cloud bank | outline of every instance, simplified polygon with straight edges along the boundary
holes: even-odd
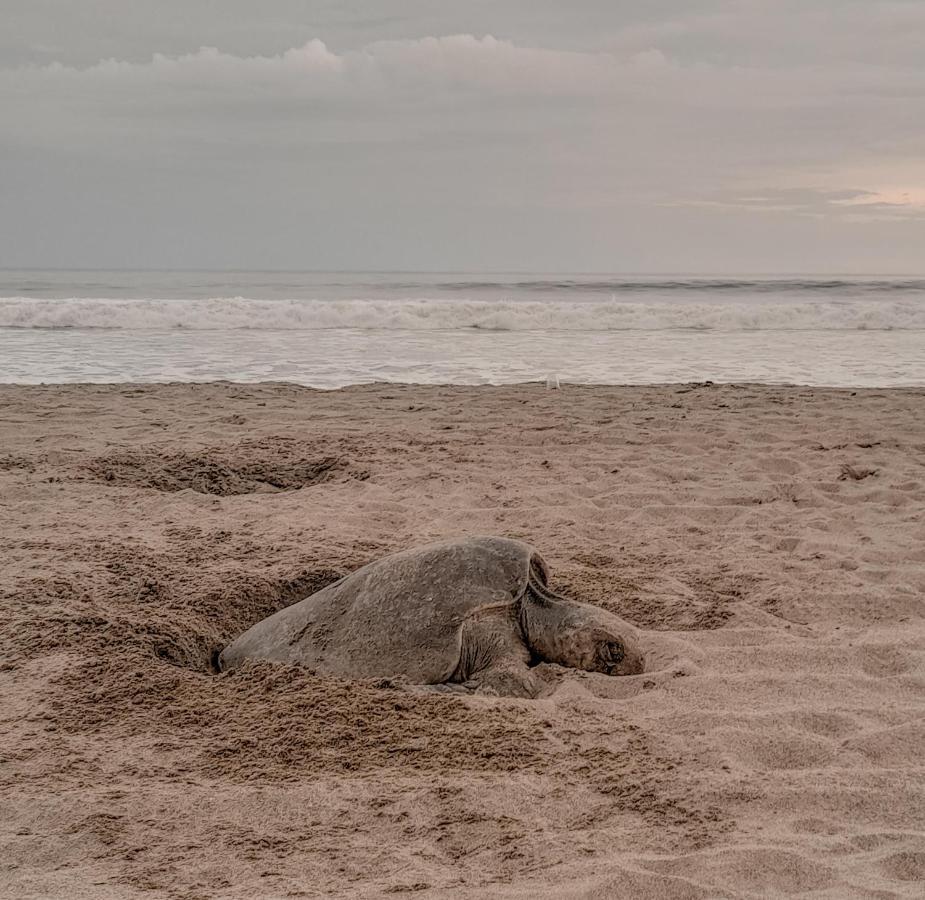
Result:
[[[507,229],[541,226],[543,250],[526,254],[530,268],[549,254],[548,244],[580,218],[586,243],[595,229],[611,228],[590,251],[574,254],[577,269],[604,258],[625,235],[651,228],[650,240],[676,242],[706,221],[720,232],[746,220],[755,232],[749,259],[773,262],[772,233],[806,219],[848,226],[908,226],[895,243],[902,260],[925,214],[925,67],[911,34],[925,19],[922,4],[845,1],[834,18],[792,3],[678,5],[659,20],[623,22],[580,39],[564,28],[562,46],[470,32],[372,41],[341,49],[317,36],[278,52],[235,52],[205,45],[185,52],[156,51],[146,57],[59,62],[38,51],[32,61],[0,67],[0,113],[5,124],[0,185],[24,202],[31,181],[33,202],[47,214],[89,201],[94,217],[111,215],[125,199],[160,223],[147,236],[166,228],[165,190],[184,208],[196,197],[200,224],[246,211],[273,230],[304,215],[309,246],[324,246],[322,218],[348,232],[355,252],[334,256],[355,266],[381,264],[389,239],[371,249],[369,233],[388,226],[412,242],[429,221],[445,232],[433,268],[477,257],[479,219],[506,217]],[[697,238],[680,254],[673,243],[647,259],[693,259]],[[521,264],[527,239],[510,236],[511,263]],[[431,246],[400,258],[423,265]],[[225,234],[231,245],[245,240],[241,224]],[[6,213],[3,235],[23,228]],[[552,23],[550,9],[542,5],[537,20]],[[278,235],[288,255],[294,244],[288,234]],[[11,242],[22,251],[31,243],[22,235]]]

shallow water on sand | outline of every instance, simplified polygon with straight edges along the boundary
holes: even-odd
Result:
[[[847,386],[900,386],[925,384],[925,332],[803,332],[772,336],[762,332],[719,333],[649,332],[588,333],[520,332],[378,332],[350,330],[311,332],[262,331],[158,332],[27,330],[0,330],[0,381],[21,383],[62,382],[262,381],[281,380],[325,388],[368,382],[453,383],[457,384],[514,383],[543,379],[553,371],[565,382],[631,384],[709,380]]]

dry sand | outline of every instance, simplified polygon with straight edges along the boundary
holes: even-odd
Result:
[[[138,898],[380,897],[923,897],[925,883],[925,391],[783,388],[740,386],[438,388],[376,385],[326,393],[291,385],[0,387],[0,894],[5,897]],[[626,680],[548,669],[555,691],[537,701],[414,695],[387,684],[341,682],[265,663],[215,677],[208,668],[211,651],[269,613],[381,554],[467,532],[504,534],[534,542],[551,564],[553,586],[622,614],[643,627],[652,671]]]

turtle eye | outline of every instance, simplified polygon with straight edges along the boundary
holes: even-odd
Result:
[[[621,642],[615,641],[608,641],[606,647],[607,655],[612,663],[619,663],[625,658],[625,650]]]

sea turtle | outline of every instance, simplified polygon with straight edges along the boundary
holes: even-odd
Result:
[[[629,675],[642,673],[645,663],[632,626],[605,610],[560,596],[547,588],[547,563],[526,543],[498,537],[472,537],[427,545],[379,559],[253,626],[224,649],[217,660],[221,671],[250,658],[301,665],[340,677],[363,678],[402,676],[412,683],[451,690],[535,697],[541,685],[530,667],[541,661],[608,675]]]

